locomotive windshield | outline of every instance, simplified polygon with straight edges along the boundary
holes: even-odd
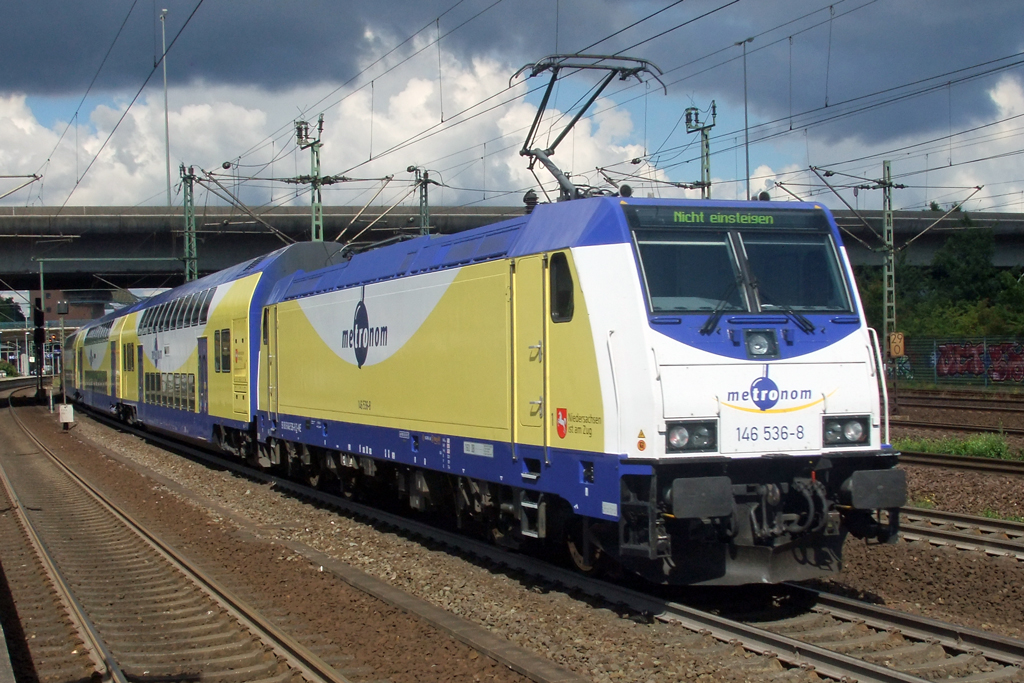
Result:
[[[827,219],[822,212],[786,209],[721,209],[713,207],[624,206],[632,231],[651,313],[696,313],[714,311],[764,311],[847,312],[853,309]]]

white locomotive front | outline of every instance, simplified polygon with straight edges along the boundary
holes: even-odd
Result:
[[[625,451],[629,465],[648,467],[622,476],[622,516],[613,538],[607,525],[591,527],[593,545],[616,549],[623,563],[654,580],[687,583],[741,583],[809,578],[838,570],[845,535],[884,540],[895,538],[898,515],[879,516],[905,503],[906,481],[884,436],[877,347],[865,320],[849,264],[830,213],[819,205],[681,202],[628,199],[621,202],[632,243],[574,249],[582,287],[590,300],[609,303],[590,307],[596,345],[608,348],[609,362],[604,367],[605,406],[616,406],[618,430],[606,430],[606,452]]]

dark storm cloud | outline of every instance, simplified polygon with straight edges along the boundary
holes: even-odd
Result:
[[[747,0],[637,49],[669,70],[728,47],[724,52],[670,73],[670,80],[681,80],[671,90],[741,106],[743,97],[742,49],[731,45],[748,37],[757,36],[747,47],[747,79],[751,116],[758,121],[786,119],[792,114],[818,110],[813,119],[834,116],[846,101],[1024,51],[1024,38],[1019,30],[1024,14],[1024,7],[1016,0],[988,0],[971,4],[946,0],[848,0],[833,3],[831,16],[828,2]],[[962,83],[955,82],[964,74],[950,74],[933,84],[953,83],[928,95],[859,115],[852,125],[850,118],[817,130],[819,135],[834,138],[855,136],[885,141],[911,132],[948,132],[992,117],[996,109],[987,94],[1000,75]],[[724,0],[697,0],[680,6],[673,19],[726,4]],[[818,9],[822,11],[764,36],[760,33]],[[1022,79],[1023,66],[1005,72]],[[636,32],[615,41],[627,45]],[[722,66],[698,73],[720,62]]]
[[[173,85],[199,80],[210,83],[253,84],[273,89],[348,78],[355,73],[357,60],[367,44],[363,36],[367,27],[382,37],[384,50],[426,25],[453,4],[452,0],[379,2],[312,0],[205,0],[169,54],[169,77]],[[0,57],[7,71],[0,90],[38,95],[78,94],[85,90],[133,3],[128,0],[102,3],[16,2],[5,2]],[[460,54],[524,53],[539,56],[554,50],[554,3],[545,0],[505,1],[444,40],[444,48]],[[169,44],[196,6],[195,0],[143,0],[137,2],[95,86],[102,91],[138,88],[160,54],[160,9],[168,8],[167,37]],[[583,15],[563,16],[565,41],[574,39],[594,25],[609,24],[610,17],[589,11]],[[447,32],[489,6],[491,1],[469,0],[441,19],[441,32]],[[437,31],[432,27],[422,34],[432,40]]]
[[[692,94],[702,108],[713,97],[734,107],[742,101],[742,65],[739,58],[700,74],[702,70],[741,54],[735,41],[758,35],[748,47],[748,83],[752,117],[762,122],[825,106],[838,107],[846,100],[1021,51],[1022,8],[1018,0],[988,0],[970,3],[951,0],[846,0],[833,2],[834,18],[829,22],[828,2],[805,0],[744,0],[632,50],[629,54],[650,59],[669,71],[670,94],[685,100]],[[169,56],[169,80],[178,85],[199,81],[214,84],[254,85],[274,90],[310,83],[345,80],[357,72],[359,59],[369,53],[364,33],[370,27],[379,38],[372,52],[387,49],[456,3],[452,0],[398,0],[379,2],[312,0],[205,0]],[[77,95],[83,93],[132,3],[128,0],[98,3],[6,0],[0,52],[6,70],[0,91],[39,95]],[[484,54],[519,65],[555,51],[579,50],[670,2],[611,0],[505,0],[443,40],[444,48],[462,58]],[[994,107],[984,92],[996,82],[990,78],[959,84],[906,103],[819,130],[822,136],[888,139],[913,131],[949,131],[992,116]],[[168,40],[175,35],[196,4],[194,0],[140,0],[98,81],[99,91],[134,91],[149,72],[160,49],[158,10],[168,7]],[[688,0],[638,26],[592,48],[590,52],[613,53],[662,31],[728,4],[728,0]],[[491,5],[492,0],[465,0],[439,21],[442,34]],[[759,33],[817,9],[821,12],[767,35]],[[696,61],[725,47],[725,53]],[[433,39],[434,26],[423,34]]]

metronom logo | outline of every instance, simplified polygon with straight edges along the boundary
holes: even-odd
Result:
[[[807,388],[781,388],[772,380],[768,376],[768,369],[766,365],[764,375],[755,379],[752,383],[749,390],[743,391],[728,391],[726,400],[731,402],[746,401],[751,401],[759,410],[764,411],[771,409],[781,401],[811,400],[813,396],[812,390]]]
[[[368,321],[368,313],[362,300],[356,305],[353,322],[353,327],[349,330],[342,330],[342,348],[354,348],[357,366],[361,368],[365,362],[369,348],[387,346],[388,330],[387,326],[370,327]]]

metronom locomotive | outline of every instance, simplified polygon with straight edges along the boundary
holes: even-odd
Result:
[[[815,204],[594,197],[539,206],[526,216],[452,235],[427,235],[352,255],[323,243],[299,243],[112,313],[76,334],[66,353],[77,399],[145,426],[213,444],[258,466],[281,470],[345,492],[400,496],[413,509],[449,512],[465,525],[507,545],[552,543],[586,571],[603,558],[661,584],[735,584],[805,579],[838,571],[845,537],[894,540],[898,515],[880,515],[905,503],[906,481],[887,439],[878,344],[865,320],[849,262],[830,212]]]

